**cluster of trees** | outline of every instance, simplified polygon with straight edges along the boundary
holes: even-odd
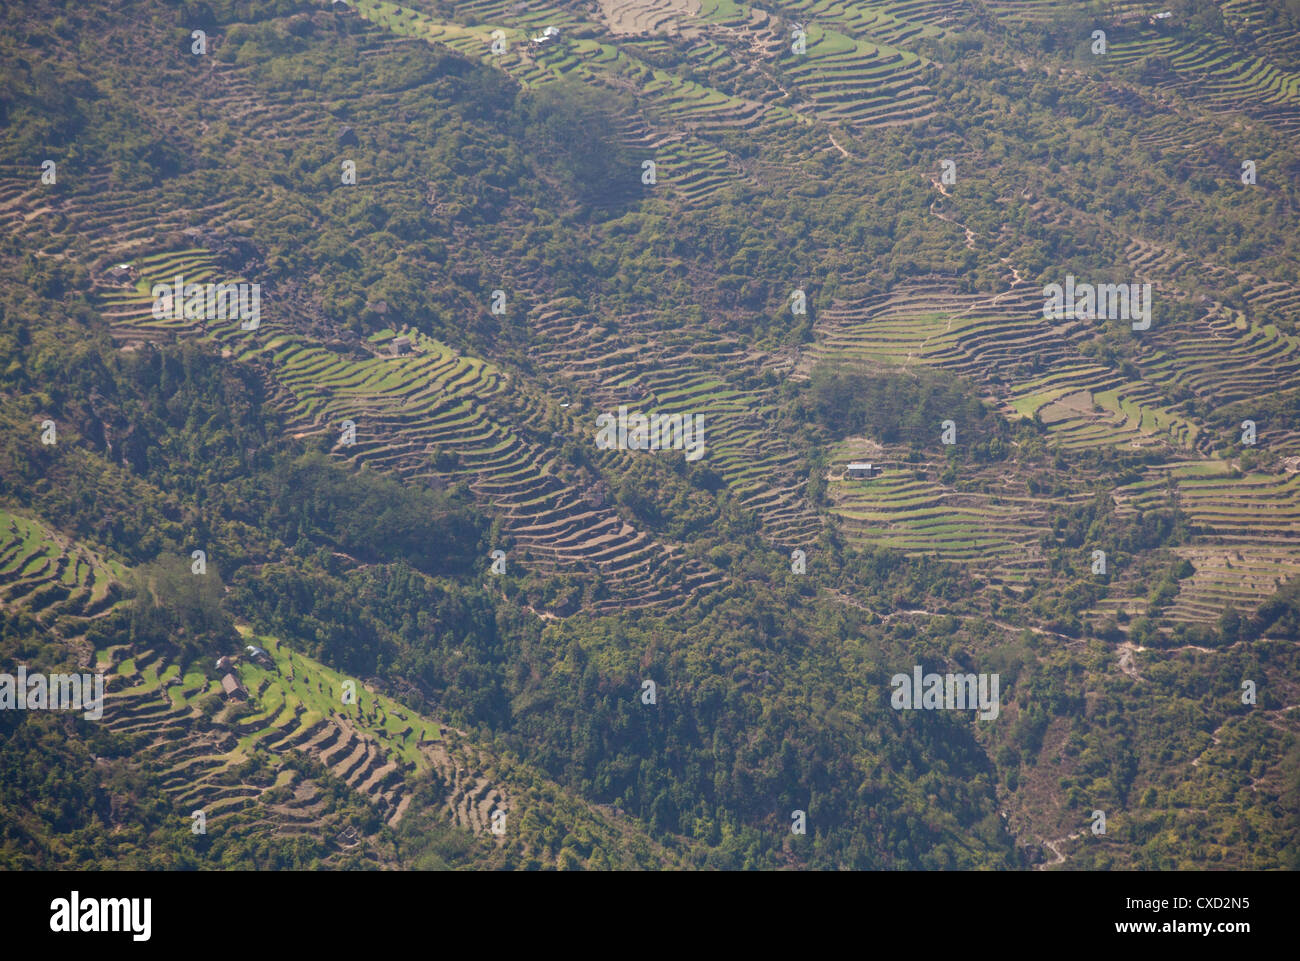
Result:
[[[535,169],[551,183],[557,183],[572,199],[585,205],[609,207],[634,196],[639,185],[639,162],[624,145],[615,139],[621,115],[631,112],[624,93],[611,89],[597,91],[575,79],[545,85],[528,96],[517,98],[514,111],[514,137],[532,156]]]
[[[1009,453],[1010,427],[1002,418],[984,407],[967,381],[926,367],[904,372],[887,369],[875,371],[839,362],[824,362],[813,369],[805,405],[808,418],[825,426],[836,439],[863,433],[884,444],[906,443],[920,450],[939,451],[944,449],[942,422],[951,420],[955,426],[956,450],[968,450],[976,460],[1000,460]]]
[[[286,456],[276,461],[265,476],[265,508],[260,518],[264,528],[276,534],[285,544],[333,547],[364,562],[402,561],[428,573],[466,574],[477,564],[486,527],[483,517],[442,492],[407,484],[367,469],[347,470],[318,450],[294,457]]]
[[[207,658],[211,652],[237,650],[238,636],[230,617],[222,604],[225,592],[219,572],[215,570],[196,572],[188,558],[165,557],[133,569],[128,639],[131,643],[175,653],[180,663],[187,664]]]

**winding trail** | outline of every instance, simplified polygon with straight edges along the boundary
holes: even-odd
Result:
[[[938,218],[959,227],[964,231],[966,247],[971,250],[975,250],[975,233],[964,224],[957,221],[953,217],[947,216],[937,211],[935,207],[939,201],[935,200],[930,204],[929,212]],[[952,197],[942,184],[932,178],[932,182],[944,197]]]
[[[844,603],[880,618],[882,622],[898,616],[952,617],[959,621],[978,620],[1012,632],[1027,630],[1039,635],[1056,639],[1071,645],[1079,645],[1085,642],[1081,639],[1072,637],[1032,625],[1017,625],[982,615],[965,615],[920,609],[904,609],[883,613],[874,610],[852,597],[841,592],[824,588],[832,596]]]
[[[959,227],[964,231],[966,248],[975,251],[975,233],[967,226],[951,217],[937,211],[935,207],[939,201],[935,200],[930,204],[929,212],[938,218]],[[1013,292],[1014,288],[1024,283],[1023,277],[1018,268],[1012,264],[1009,257],[998,257],[999,261],[1010,269],[1012,277],[1011,289],[997,295],[992,299],[991,303],[996,303]],[[941,181],[931,176],[932,184],[944,198],[952,199],[952,195]]]
[[[1078,838],[1082,836],[1082,832],[1077,832],[1064,837],[1044,841],[1043,846],[1051,850],[1054,856],[1054,860],[1045,862],[1034,867],[1034,870],[1045,870],[1050,867],[1063,863],[1066,859],[1064,854],[1059,850],[1058,845]]]

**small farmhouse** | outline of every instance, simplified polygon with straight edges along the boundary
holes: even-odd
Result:
[[[221,681],[223,692],[228,700],[235,700],[242,701],[246,700],[248,695],[246,690],[235,676],[231,674],[226,674]]]
[[[132,284],[137,278],[138,274],[132,263],[122,263],[114,266],[107,271],[107,275],[109,279],[115,282],[125,284]]]
[[[876,467],[870,462],[850,462],[846,467],[844,475],[847,478],[869,478],[878,475],[881,470]]]
[[[252,645],[248,645],[246,651],[252,661],[260,665],[266,667],[272,667],[274,662],[267,652],[263,649]]]

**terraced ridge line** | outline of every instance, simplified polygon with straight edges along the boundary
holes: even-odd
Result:
[[[1245,112],[1287,130],[1300,130],[1300,72],[1278,66],[1266,59],[1236,50],[1218,38],[1206,39],[1182,33],[1165,35],[1151,27],[1134,36],[1117,37],[1097,66],[1104,70],[1112,70],[1133,64],[1144,58],[1159,56],[1172,72],[1172,78],[1155,84],[1154,90],[1176,90],[1179,94],[1212,110],[1227,112]]]
[[[83,631],[89,621],[108,612],[122,598],[121,583],[126,571],[120,564],[70,540],[37,520],[6,510],[0,510],[0,603],[7,609],[23,609],[47,629],[59,625],[62,636],[71,637]]]
[[[933,114],[933,95],[920,79],[924,64],[916,55],[879,39],[867,42],[817,27],[810,34],[807,56],[791,56],[786,40],[765,11],[730,3],[706,2],[691,22],[700,26],[697,42],[683,51],[695,71],[710,78],[705,84],[649,64],[637,55],[638,43],[606,42],[601,28],[566,9],[543,4],[521,9],[507,0],[473,0],[455,5],[457,16],[477,19],[474,27],[444,20],[422,9],[374,0],[361,0],[358,11],[387,31],[440,44],[505,72],[527,88],[570,76],[588,84],[635,90],[648,116],[670,136],[657,138],[664,185],[676,190],[686,205],[714,203],[723,187],[748,181],[736,159],[699,136],[763,127],[773,135],[812,118],[864,128],[915,122]],[[738,81],[756,70],[769,75],[779,67],[789,85],[799,89],[805,106],[790,103],[773,76],[769,93],[754,101]],[[923,23],[908,30],[879,8],[866,19],[893,27],[889,36],[896,41],[935,30]],[[550,25],[558,28],[564,40],[538,49],[528,41]],[[506,37],[507,51],[495,56],[490,50],[496,30]]]
[[[528,328],[536,345],[529,356],[553,378],[580,393],[595,410],[613,413],[624,404],[631,411],[701,415],[705,426],[705,454],[699,462],[720,474],[741,506],[756,512],[767,540],[785,547],[806,546],[818,538],[824,523],[806,500],[807,480],[796,453],[770,426],[778,415],[774,391],[735,387],[721,371],[761,367],[764,358],[752,358],[739,342],[700,328],[678,331],[661,329],[650,317],[620,316],[616,329],[571,300],[563,299],[538,306],[528,314]],[[642,455],[610,452],[603,456],[624,460]],[[595,422],[577,425],[579,430],[594,436]]]
[[[293,791],[288,802],[261,805],[261,819],[240,829],[246,834],[266,825],[277,835],[322,831],[318,786],[293,770],[281,770],[272,784],[246,781],[238,770],[257,750],[278,754],[297,749],[317,757],[350,787],[379,808],[390,827],[397,824],[410,802],[406,776],[436,766],[453,782],[455,774],[440,726],[389,698],[358,686],[357,704],[341,703],[343,675],[271,639],[241,631],[271,655],[276,667],[268,670],[242,658],[234,671],[250,693],[256,711],[235,721],[218,711],[215,725],[200,724],[204,700],[222,698],[219,681],[197,669],[185,674],[153,650],[117,645],[95,652],[90,663],[105,675],[104,725],[137,744],[131,761],[153,770],[178,817],[188,822],[192,810],[203,809],[210,830],[219,829],[231,813],[256,808],[267,792]],[[126,569],[29,518],[0,510],[0,597],[6,609],[24,610],[48,626],[51,622],[82,624],[117,604]],[[475,816],[452,818],[469,829],[486,832],[491,808],[510,806],[502,787],[486,782],[479,770],[474,787]],[[455,782],[446,803],[457,805],[468,788]]]

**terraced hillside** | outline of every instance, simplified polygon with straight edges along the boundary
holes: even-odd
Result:
[[[1183,586],[1167,615],[1175,622],[1212,622],[1229,606],[1239,611],[1252,610],[1296,574],[1295,530],[1300,513],[1300,477],[1292,468],[1277,474],[1243,472],[1229,465],[1214,462],[1173,464],[1168,469],[1152,472],[1151,478],[1117,490],[1115,497],[1121,511],[1142,511],[1172,490],[1177,503],[1203,533],[1179,553],[1190,560],[1196,572]]]
[[[509,847],[523,860],[552,857],[509,830],[510,818],[526,816],[541,824],[557,818],[611,840],[636,833],[605,812],[585,811],[551,787],[508,765],[515,782],[501,779],[501,765],[457,733],[270,637],[240,627],[241,638],[265,653],[230,652],[219,667],[196,663],[184,668],[166,653],[126,643],[95,648],[71,628],[119,608],[125,568],[29,519],[6,512],[0,519],[5,611],[32,615],[63,630],[61,644],[80,670],[103,675],[102,734],[129,748],[127,756],[95,759],[99,773],[107,779],[120,764],[149,779],[170,811],[170,833],[221,839],[223,845],[307,836],[326,843],[320,867],[397,866],[401,857],[383,828],[396,829],[411,808],[481,838],[495,848]],[[237,682],[234,695],[222,686],[226,677]]]
[[[113,319],[115,336],[129,343],[177,333],[205,335],[232,359],[261,366],[274,380],[288,429],[298,438],[324,433],[341,438],[348,422],[354,426],[355,440],[335,445],[339,456],[415,480],[451,483],[462,478],[503,517],[509,542],[545,571],[592,564],[609,594],[601,606],[672,604],[685,594],[715,586],[721,577],[688,562],[679,567],[669,552],[607,508],[589,505],[563,478],[552,454],[523,438],[492,410],[492,400],[506,388],[508,377],[495,367],[409,330],[410,354],[384,354],[396,337],[391,330],[341,352],[280,332],[282,322],[271,318],[256,331],[244,331],[235,319],[220,326],[156,318],[149,290],[179,273],[187,283],[206,283],[219,274],[210,256],[194,251],[142,258],[135,265],[140,277],[133,290],[108,290],[104,295],[105,315]],[[454,466],[435,466],[439,451],[453,452]]]
[[[133,742],[132,762],[153,771],[180,820],[201,809],[211,830],[220,830],[231,813],[257,807],[260,820],[240,820],[238,830],[252,835],[269,826],[275,834],[328,831],[330,822],[315,816],[328,807],[311,778],[286,768],[269,780],[252,760],[259,751],[280,755],[295,749],[318,759],[329,772],[370,801],[389,825],[396,825],[410,802],[406,777],[439,763],[453,773],[439,725],[409,713],[389,699],[360,689],[354,705],[341,703],[343,677],[318,663],[283,649],[275,640],[249,637],[265,646],[275,664],[269,671],[247,661],[230,672],[247,688],[254,710],[235,715],[223,702],[221,681],[200,668],[185,673],[152,650],[139,651],[125,644],[80,653],[84,666],[104,675],[103,725]],[[36,521],[7,513],[1,519],[6,609],[30,613],[63,628],[72,652],[80,636],[67,632],[67,625],[109,613],[121,595],[124,568],[49,530]],[[448,796],[447,806],[455,810],[460,795]],[[491,795],[505,809],[506,799]]]
[[[105,725],[113,732],[139,739],[133,757],[154,768],[177,811],[203,810],[209,823],[220,829],[225,815],[258,805],[264,792],[297,785],[286,772],[270,784],[249,783],[237,775],[259,751],[278,756],[295,749],[318,760],[330,773],[370,802],[387,825],[397,825],[410,802],[407,776],[431,768],[429,753],[442,736],[438,725],[408,713],[388,699],[358,688],[354,705],[342,703],[342,677],[314,661],[288,652],[272,639],[246,637],[267,649],[275,666],[266,670],[244,659],[232,673],[248,691],[250,710],[224,708],[221,682],[200,670],[185,674],[152,651],[137,652],[115,648],[101,652],[96,667],[105,673],[110,693],[105,702]],[[315,793],[306,787],[284,805],[265,805],[277,832],[318,831],[323,827],[310,816]],[[194,722],[215,709],[210,730]],[[241,824],[241,830],[257,831],[257,822]],[[492,794],[504,810],[506,798]],[[436,755],[445,765],[445,750]]]
[[[384,2],[359,2],[357,11],[388,31],[440,44],[504,71],[525,86],[543,85],[565,76],[593,85],[635,90],[657,135],[628,137],[628,143],[646,150],[664,168],[664,183],[693,205],[717,199],[724,186],[748,182],[738,158],[708,141],[733,129],[777,139],[799,118],[860,129],[917,122],[933,113],[933,96],[924,81],[925,61],[902,44],[941,33],[934,24],[950,18],[951,4],[794,5],[777,13],[727,0],[713,0],[700,4],[608,4],[600,8],[602,22],[590,21],[571,7],[543,4],[522,9],[504,0],[480,0],[451,7],[474,25],[445,21],[422,5],[401,6]],[[686,57],[691,77],[658,66],[667,57]],[[811,18],[800,52],[794,53],[792,29]],[[554,42],[536,43],[547,27],[560,31]],[[646,35],[667,37],[647,44],[639,39]]]
[[[0,718],[5,771],[59,740],[63,778],[0,787],[0,803],[23,828],[0,851],[6,863],[117,866],[946,868],[1294,866],[1298,839],[1285,814],[1297,763],[1294,668],[1300,565],[1300,309],[1296,102],[1300,52],[1285,11],[1251,0],[1187,0],[1170,19],[1141,3],[1069,4],[1046,0],[596,0],[432,0],[179,5],[123,0],[103,19],[61,0],[34,0],[41,15],[0,11],[0,391],[0,659],[102,669],[110,691],[101,729],[70,718]],[[915,664],[1002,676],[999,718],[900,713],[890,702],[889,677]],[[598,418],[619,412],[700,418],[703,456],[598,441]],[[1150,290],[1150,316],[1048,315],[1049,287],[1077,282]],[[258,292],[256,317],[154,296],[176,280]],[[196,597],[166,581],[196,544],[209,551],[217,589]],[[1080,812],[1110,811],[1116,832],[1093,845]],[[209,842],[188,833],[194,810],[205,812]],[[809,815],[809,835],[791,833],[789,811]]]
[[[1295,340],[1270,325],[1253,325],[1213,304],[1201,324],[1185,324],[1160,347],[1142,345],[1127,371],[1101,366],[1070,343],[1088,333],[1078,325],[1048,323],[1041,317],[1041,301],[1022,285],[990,298],[942,296],[928,288],[837,305],[823,314],[813,358],[849,359],[866,364],[933,365],[976,379],[1008,416],[1035,420],[1052,442],[1071,450],[1110,448],[1159,451],[1177,459],[1197,454],[1204,458],[1170,470],[1155,469],[1147,483],[1115,490],[1114,500],[1124,510],[1143,510],[1162,504],[1170,484],[1177,504],[1201,530],[1188,556],[1201,557],[1211,543],[1238,543],[1247,565],[1269,556],[1278,564],[1275,578],[1240,585],[1239,604],[1256,605],[1297,572],[1296,552],[1276,549],[1295,539],[1295,467],[1282,465],[1297,452],[1287,428],[1269,438],[1277,474],[1246,477],[1221,458],[1225,438],[1175,398],[1198,397],[1213,410],[1258,397],[1272,389],[1295,389]],[[903,472],[867,482],[832,483],[841,495],[834,506],[849,532],[913,552],[940,554],[999,569],[1004,554],[1033,557],[1034,513],[1024,508],[1033,499],[1022,489],[1004,499],[979,498],[967,509],[953,493],[929,492]],[[1210,606],[1189,596],[1178,609],[1178,619],[1211,620],[1228,598],[1220,594]],[[891,531],[907,528],[909,535],[880,537],[879,524]],[[1185,589],[1200,592],[1203,578]]]
[[[1110,47],[1105,62],[1106,67],[1121,68],[1154,62],[1165,75],[1151,86],[1156,92],[1174,91],[1218,111],[1241,111],[1264,118],[1287,129],[1294,129],[1300,120],[1300,74],[1271,62],[1267,55],[1251,55],[1220,41],[1198,41],[1172,37],[1156,29],[1149,28],[1118,40]]]
[[[71,637],[90,620],[107,612],[121,597],[122,567],[115,562],[75,544],[37,520],[3,510],[0,514],[0,595],[6,607],[21,608],[36,618],[42,626]]]
[[[935,476],[942,470],[937,464],[908,462],[904,451],[849,443],[837,455],[827,478],[835,511],[847,536],[874,546],[892,548],[911,555],[932,556],[985,568],[992,583],[1016,587],[1039,580],[1046,574],[1046,561],[1037,541],[1048,526],[1044,508],[1046,499],[1032,494],[1020,484],[1005,481],[981,484],[978,490],[964,490],[944,484]],[[843,473],[846,462],[869,458],[882,473],[870,479],[849,478]]]

